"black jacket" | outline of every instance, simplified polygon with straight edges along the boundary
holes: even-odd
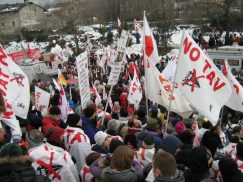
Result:
[[[49,182],[49,180],[47,177],[43,176],[36,175],[34,168],[30,165],[32,164],[31,159],[30,157],[22,156],[18,157],[9,157],[1,158],[0,161],[0,181],[3,182]]]

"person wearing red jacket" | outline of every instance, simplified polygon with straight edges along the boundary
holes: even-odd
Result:
[[[127,88],[124,88],[124,91],[120,94],[119,99],[121,104],[121,108],[123,109],[127,109],[128,104],[128,100],[127,99],[128,93],[126,92],[128,92]]]
[[[42,125],[42,131],[44,135],[47,139],[48,142],[54,145],[61,146],[62,144],[62,138],[64,133],[64,129],[60,127],[61,117],[61,110],[56,106],[54,106],[50,108],[49,113],[47,116],[43,118]]]

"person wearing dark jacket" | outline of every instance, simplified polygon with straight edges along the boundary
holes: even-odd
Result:
[[[239,169],[237,164],[232,158],[228,157],[223,157],[225,158],[221,158],[219,162],[219,169],[221,173],[223,180],[223,182],[242,182],[243,180],[243,175]]]
[[[219,125],[215,125],[217,126],[212,127],[210,130],[205,132],[203,136],[201,141],[201,145],[205,146],[207,148],[211,151],[212,156],[214,157],[214,156],[216,152],[217,148],[223,148],[223,146],[221,142],[220,135],[221,129]]]
[[[33,159],[31,157],[23,155],[23,152],[19,146],[15,144],[11,143],[10,143],[3,146],[0,151],[0,181],[3,182],[14,182],[12,181],[19,182],[47,182],[49,181],[47,177],[45,176],[40,175],[36,175],[36,173],[33,167],[32,166]]]
[[[205,146],[199,146],[201,147],[196,147],[192,149],[191,154],[191,167],[188,169],[184,171],[185,182],[199,182],[204,179],[209,177],[209,168],[211,168],[213,160],[211,153]]]

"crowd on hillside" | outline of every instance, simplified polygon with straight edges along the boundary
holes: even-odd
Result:
[[[243,129],[239,122],[242,117],[242,113],[230,112],[225,109],[222,122],[214,126],[204,117],[197,113],[186,119],[172,112],[168,115],[166,109],[150,102],[147,109],[145,97],[140,103],[139,108],[135,109],[133,105],[128,102],[127,97],[129,89],[129,80],[133,78],[134,72],[138,74],[143,88],[144,80],[144,71],[140,55],[133,54],[127,58],[127,63],[111,93],[111,101],[105,111],[106,101],[110,88],[107,84],[109,72],[101,69],[97,66],[97,55],[91,54],[89,68],[91,99],[83,109],[81,105],[81,101],[77,84],[68,84],[65,88],[68,102],[71,109],[66,121],[61,120],[61,111],[58,106],[60,101],[60,93],[50,81],[36,80],[32,81],[30,88],[32,98],[27,119],[18,118],[23,134],[21,138],[12,140],[11,135],[12,128],[3,122],[0,131],[0,182],[7,182],[13,181],[30,182],[38,181],[87,182],[101,181],[108,182],[114,181],[119,182],[181,182],[209,182],[213,181],[226,182],[243,182]],[[34,99],[35,85],[53,94],[50,100],[50,104],[47,115],[43,116],[35,107]],[[77,72],[75,61],[71,59],[63,66],[67,69],[66,79],[77,79]],[[2,95],[0,93],[0,107],[1,117],[7,117],[8,111]],[[92,82],[102,99],[100,103],[95,102],[97,94],[92,86]],[[157,65],[158,69],[163,70],[165,62],[161,61]],[[199,135],[194,135],[198,121]],[[229,120],[234,121],[235,125],[228,125]],[[169,122],[168,128],[166,124],[167,118]]]
[[[229,38],[226,44],[226,39],[225,34],[223,38],[222,33],[223,32],[220,32],[218,28],[214,27],[212,31],[209,35],[209,39],[207,42],[203,37],[203,35],[200,29],[194,29],[192,33],[192,37],[196,43],[198,43],[199,46],[204,49],[216,49],[221,46],[223,45],[227,45],[231,46],[234,45],[243,46],[243,35],[241,34],[229,32]]]

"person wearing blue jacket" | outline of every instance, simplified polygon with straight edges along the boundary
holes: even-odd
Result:
[[[96,143],[94,139],[94,137],[97,131],[97,126],[96,128],[97,122],[97,114],[95,109],[90,107],[88,107],[84,109],[83,112],[84,115],[82,117],[82,128],[85,134],[89,137],[91,144],[95,144]]]

